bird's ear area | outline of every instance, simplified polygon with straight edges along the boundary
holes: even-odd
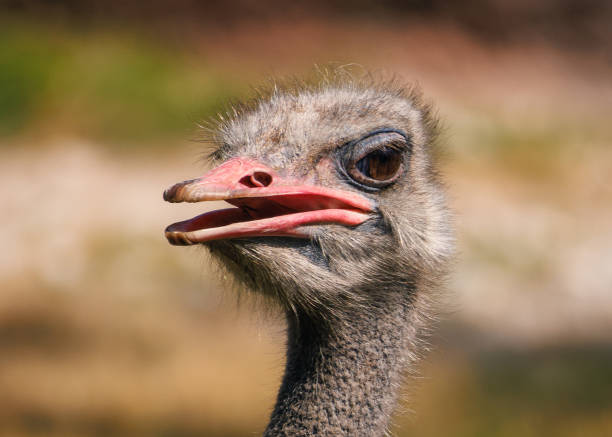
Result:
[[[427,191],[413,192],[409,197],[409,203],[404,204],[403,209],[399,212],[397,202],[379,202],[380,215],[384,221],[384,225],[392,236],[397,245],[398,252],[411,259],[410,264],[419,265],[423,267],[435,269],[450,258],[454,249],[454,237],[448,225],[453,221],[447,210],[443,194],[438,187],[432,187]]]
[[[412,148],[410,140],[404,132],[393,129],[377,129],[360,138],[349,142],[339,148],[336,155],[338,169],[348,182],[365,191],[376,192],[393,184],[404,174],[408,167]]]

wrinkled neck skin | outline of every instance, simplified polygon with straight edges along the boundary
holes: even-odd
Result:
[[[417,314],[412,305],[405,300],[405,289],[392,301],[366,314],[356,310],[346,315],[333,326],[333,335],[325,332],[305,315],[288,316],[288,344],[286,369],[275,407],[264,436],[362,436],[375,437],[385,435],[391,415],[395,406],[404,371],[417,358],[414,352],[418,336]]]

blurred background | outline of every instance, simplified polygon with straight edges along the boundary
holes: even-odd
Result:
[[[161,190],[177,181],[200,175],[204,169],[196,124],[226,109],[227,102],[245,97],[269,77],[313,72],[314,65],[339,65],[396,75],[419,85],[436,106],[444,125],[441,164],[457,219],[459,256],[448,286],[453,312],[435,339],[436,350],[422,366],[422,377],[404,407],[409,413],[396,416],[393,432],[398,436],[611,436],[612,424],[612,5],[604,0],[500,0],[376,2],[339,0],[306,2],[231,0],[216,3],[191,0],[129,2],[113,0],[0,1],[0,436],[255,436],[264,429],[283,370],[283,320],[262,315],[248,302],[240,303],[221,285],[203,249],[168,246],[162,232],[167,224],[202,212],[202,205],[172,205],[162,202]]]

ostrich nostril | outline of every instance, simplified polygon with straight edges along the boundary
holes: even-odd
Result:
[[[254,172],[251,178],[254,182],[260,186],[265,187],[269,186],[272,182],[272,175],[269,174],[264,172],[256,172],[258,171]]]
[[[251,188],[268,187],[272,182],[272,176],[266,172],[256,171],[251,174],[247,175],[240,179],[241,184]]]

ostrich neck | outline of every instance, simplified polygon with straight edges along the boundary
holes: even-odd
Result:
[[[285,373],[276,404],[264,436],[383,436],[395,405],[403,371],[414,358],[412,352],[416,337],[415,328],[410,320],[412,313],[406,305],[399,304],[390,306],[391,312],[380,308],[376,313],[356,314],[333,327],[334,335],[323,332],[306,317],[289,317],[287,361]]]

